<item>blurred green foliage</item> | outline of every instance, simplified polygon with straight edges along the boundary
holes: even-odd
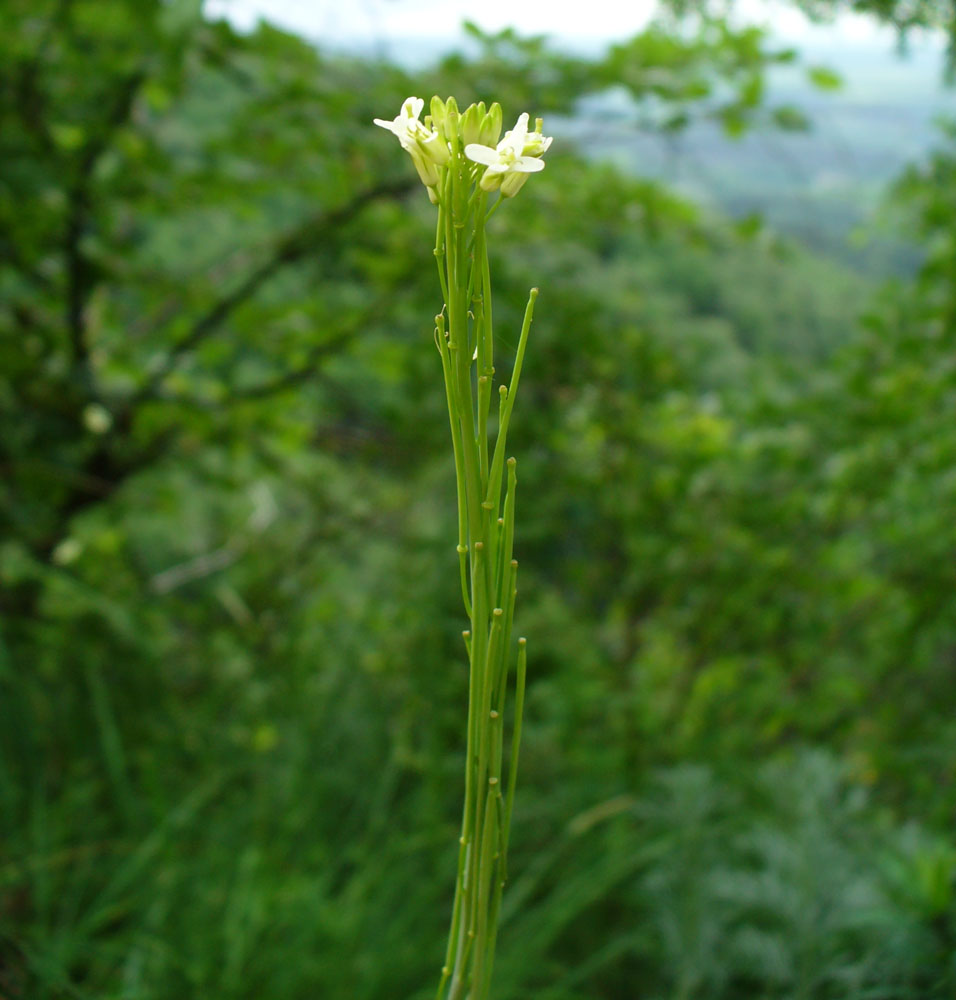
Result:
[[[15,998],[380,998],[428,996],[440,959],[453,876],[465,691],[447,426],[429,317],[438,304],[427,202],[402,157],[369,125],[411,93],[502,99],[507,112],[571,112],[579,95],[618,84],[657,109],[667,130],[705,113],[733,132],[782,117],[764,102],[762,70],[778,58],[758,32],[707,19],[693,36],[663,21],[594,62],[553,53],[542,40],[475,33],[479,55],[448,57],[414,80],[395,67],[326,53],[264,24],[245,37],[184,0],[13,0],[0,28],[0,858],[0,996]],[[513,345],[528,284],[542,286],[514,450],[521,455],[522,629],[536,637],[497,990],[505,998],[944,998],[956,988],[953,669],[956,652],[956,344],[956,151],[949,133],[934,159],[901,179],[896,196],[904,227],[926,250],[920,275],[882,290],[760,228],[712,219],[663,189],[557,149],[533,190],[495,217],[499,336]]]

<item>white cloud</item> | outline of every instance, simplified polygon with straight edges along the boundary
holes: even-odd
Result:
[[[206,0],[206,11],[213,16],[227,16],[241,29],[251,28],[260,17],[305,36],[337,43],[360,41],[382,44],[406,38],[457,38],[463,21],[470,19],[489,32],[512,26],[524,34],[543,33],[567,40],[621,39],[633,34],[646,24],[655,9],[654,0],[623,3],[619,0],[587,0],[586,4],[562,4],[549,0],[448,0],[357,0],[325,3],[314,0]],[[863,15],[844,14],[832,25],[814,27],[794,5],[778,0],[737,0],[736,13],[740,20],[768,25],[782,42],[798,44],[884,43],[889,48],[893,38],[892,30]]]

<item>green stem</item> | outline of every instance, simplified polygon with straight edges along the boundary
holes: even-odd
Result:
[[[466,614],[471,615],[471,604],[468,592],[467,577],[467,488],[462,450],[461,431],[460,422],[454,417],[458,407],[457,396],[457,384],[452,372],[452,363],[444,329],[443,319],[440,314],[436,319],[436,336],[442,361],[442,366],[448,407],[456,473],[458,515],[458,536],[457,551],[459,558],[461,585]]]
[[[497,505],[500,497],[500,490],[508,428],[519,381],[536,299],[538,294],[538,288],[533,288],[530,293],[524,316],[510,385],[501,405],[500,422],[494,452],[486,499]]]
[[[478,924],[476,934],[476,950],[472,981],[471,1000],[482,1000],[486,995],[488,982],[486,973],[489,954],[489,935],[494,932],[489,928],[490,904],[493,870],[495,866],[497,824],[494,816],[495,790],[490,788],[486,797],[481,842],[481,865],[482,877],[478,890]]]
[[[489,414],[495,375],[491,277],[484,225],[504,200],[500,196],[489,211],[485,192],[471,186],[479,174],[463,160],[457,142],[451,143],[452,158],[440,184],[435,254],[445,307],[436,319],[436,340],[441,358],[454,456],[458,505],[458,545],[460,585],[471,628],[463,633],[469,663],[468,714],[465,756],[465,788],[452,919],[436,1000],[487,1000],[490,988],[501,896],[506,876],[506,852],[513,805],[526,669],[524,638],[519,640],[515,703],[507,786],[504,790],[504,719],[509,685],[510,651],[515,602],[517,562],[512,559],[516,488],[515,459],[507,459],[507,485],[502,492],[508,431],[538,290],[532,289],[524,316],[509,387],[499,386],[498,428],[493,453],[489,454]]]

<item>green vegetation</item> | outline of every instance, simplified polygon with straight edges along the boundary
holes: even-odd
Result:
[[[760,34],[711,19],[681,35],[666,21],[595,60],[553,54],[541,40],[482,35],[475,58],[450,57],[417,76],[371,60],[329,55],[266,25],[243,37],[185,0],[13,0],[0,28],[0,989],[8,1000],[389,999],[431,997],[444,951],[461,819],[462,715],[467,702],[449,432],[430,318],[441,308],[431,251],[435,216],[398,148],[387,151],[371,121],[412,93],[444,93],[570,116],[580,95],[620,86],[677,130],[704,114],[732,132],[781,122],[760,82],[779,61]],[[956,723],[952,711],[956,613],[956,229],[956,133],[893,188],[900,233],[919,247],[919,273],[883,287],[754,226],[727,222],[648,179],[630,177],[556,142],[517,213],[498,212],[488,225],[505,371],[529,285],[542,287],[509,448],[522,457],[519,630],[533,637],[516,805],[495,970],[495,1000],[864,1000],[933,1000],[956,990]]]

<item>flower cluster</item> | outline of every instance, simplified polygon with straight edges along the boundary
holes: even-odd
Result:
[[[410,155],[431,200],[439,202],[443,169],[457,157],[463,156],[482,190],[489,192],[497,190],[505,197],[513,197],[521,188],[530,174],[544,169],[543,156],[553,139],[542,134],[542,119],[537,119],[534,131],[529,131],[529,114],[520,115],[514,127],[498,142],[502,123],[501,107],[496,102],[488,109],[482,101],[460,112],[453,97],[445,101],[432,97],[429,115],[420,120],[425,101],[416,97],[408,97],[397,116],[390,121],[375,118],[374,123],[392,132]]]

